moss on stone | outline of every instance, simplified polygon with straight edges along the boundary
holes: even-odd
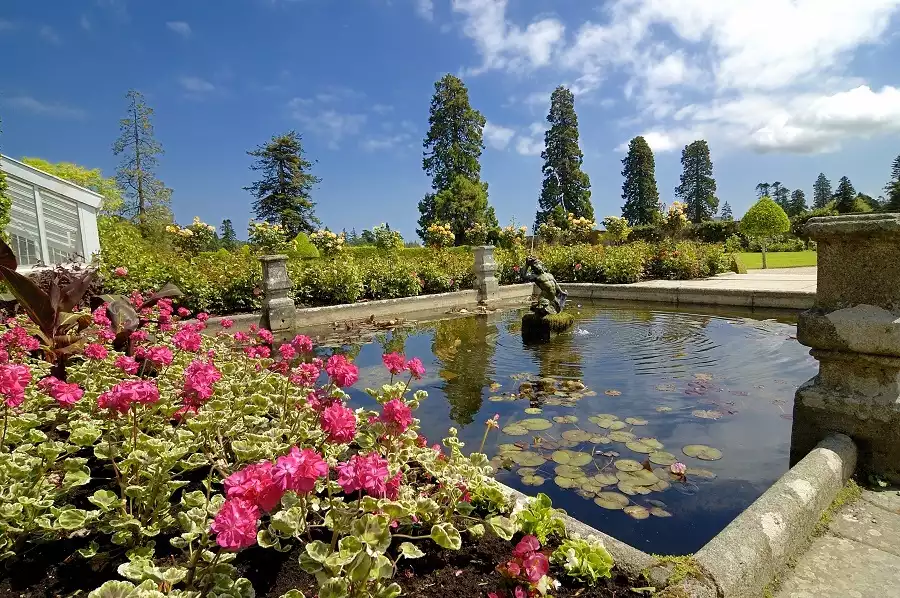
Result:
[[[558,332],[565,331],[573,325],[575,320],[574,315],[568,312],[562,312],[560,313],[546,316],[544,319],[550,327],[551,331]]]
[[[705,574],[699,562],[691,555],[674,556],[653,554],[654,562],[651,567],[672,565],[672,569],[666,580],[667,585],[673,585],[678,584],[688,578],[703,578]],[[649,578],[649,572],[645,572],[645,576]]]
[[[833,519],[834,515],[844,507],[857,501],[861,496],[861,489],[853,479],[849,479],[841,489],[827,509],[823,512],[815,528],[814,533],[816,536],[824,534]]]

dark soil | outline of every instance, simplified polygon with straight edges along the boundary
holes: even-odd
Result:
[[[119,579],[115,565],[94,561],[90,564],[74,552],[88,545],[87,539],[68,539],[29,547],[17,560],[0,563],[0,598],[52,598],[72,595],[80,591],[84,595],[111,579]],[[119,560],[125,560],[124,553]]]

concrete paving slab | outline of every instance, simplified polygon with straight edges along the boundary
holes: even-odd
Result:
[[[854,541],[829,535],[815,539],[809,550],[799,561],[795,569],[782,583],[775,598],[884,598],[900,587],[900,557]]]
[[[862,495],[862,499],[887,511],[900,515],[900,491],[896,488],[888,488],[877,490],[863,490]]]
[[[829,527],[829,532],[840,537],[858,542],[894,555],[900,557],[900,515],[892,513],[863,500],[859,500],[845,508],[835,515]]]

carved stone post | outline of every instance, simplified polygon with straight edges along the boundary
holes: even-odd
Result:
[[[859,467],[864,472],[877,474],[900,482],[900,214],[870,214],[811,219],[807,225],[808,235],[818,243],[818,268],[816,306],[800,315],[798,323],[798,341],[812,348],[811,353],[820,363],[819,374],[799,388],[795,399],[791,451],[791,464],[800,460],[821,440],[834,431],[851,436],[859,447]]]
[[[494,246],[480,246],[475,248],[475,258],[474,269],[476,280],[476,287],[479,304],[485,304],[492,301],[496,301],[499,295],[499,285],[495,275],[497,267],[494,257]]]
[[[294,328],[296,309],[290,294],[292,284],[286,269],[287,255],[277,255],[266,255],[259,257],[262,264],[262,285],[263,293],[261,326],[270,330],[274,333],[283,332],[288,332]]]

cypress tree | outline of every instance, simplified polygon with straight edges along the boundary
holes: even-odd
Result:
[[[220,243],[223,249],[232,250],[237,247],[237,242],[236,233],[233,227],[232,221],[229,219],[224,219],[220,227],[221,231]]]
[[[822,173],[820,173],[815,182],[813,188],[813,208],[817,209],[824,208],[833,199],[832,194],[832,188],[830,180]]]
[[[890,212],[900,212],[900,156],[899,154],[892,164],[891,178],[884,188],[885,192],[885,202],[883,209]]]
[[[680,184],[675,190],[675,195],[686,204],[686,216],[692,223],[699,223],[712,217],[718,209],[718,199],[716,195],[716,182],[712,175],[713,167],[707,142],[703,140],[697,140],[686,146],[682,153],[681,163],[683,167],[683,172],[680,178]]]
[[[624,177],[622,197],[625,201],[622,210],[622,215],[632,226],[650,224],[654,223],[654,217],[658,214],[659,194],[655,177],[655,162],[652,150],[643,136],[637,136],[630,141],[627,155],[622,161],[623,165],[622,176]]]
[[[721,213],[722,220],[727,221],[733,221],[733,214],[732,209],[729,203],[725,201],[722,208]]]
[[[839,213],[843,214],[852,212],[857,197],[857,193],[848,177],[842,175],[833,198],[837,201],[836,207]]]
[[[792,217],[800,215],[803,212],[807,210],[805,194],[800,188],[792,192],[790,201],[786,212]]]

